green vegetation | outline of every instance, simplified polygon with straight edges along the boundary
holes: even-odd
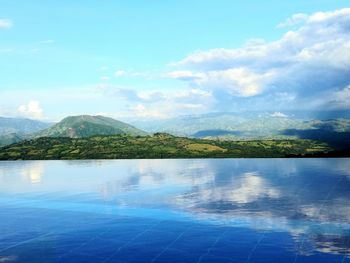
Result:
[[[130,158],[207,158],[248,157],[291,157],[344,156],[350,152],[350,119],[341,119],[302,121],[283,117],[276,117],[268,115],[258,117],[250,116],[239,116],[227,114],[220,114],[203,117],[189,117],[175,121],[166,119],[163,124],[170,130],[177,129],[186,134],[178,136],[189,136],[193,138],[171,136],[167,133],[157,133],[152,136],[128,124],[107,117],[85,115],[68,117],[53,126],[32,134],[12,132],[17,130],[26,131],[38,129],[49,125],[22,119],[0,119],[0,127],[5,132],[0,137],[0,146],[9,145],[0,149],[0,160],[32,159],[107,159]],[[153,122],[153,128],[163,129],[158,126],[157,122]]]
[[[163,133],[157,133],[152,136],[137,136],[125,135],[95,136],[87,138],[69,138],[57,137],[59,138],[45,137],[39,138],[10,145],[5,147],[0,150],[0,160],[11,160],[24,159],[28,160],[49,159],[105,159],[150,158],[217,158],[240,157],[285,157],[291,155],[301,155],[313,153],[323,153],[331,150],[326,144],[310,140],[263,140],[241,141],[223,141],[215,140],[193,139],[182,137],[177,137]]]

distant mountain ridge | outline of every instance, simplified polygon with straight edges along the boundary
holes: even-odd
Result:
[[[1,147],[15,143],[22,141],[24,138],[24,137],[16,133],[7,133],[5,134],[0,134],[0,147]]]
[[[296,117],[293,113],[279,112],[267,112],[263,113],[251,112],[245,113],[213,113],[201,115],[189,116],[184,116],[171,119],[161,120],[150,120],[133,122],[134,126],[108,117],[84,115],[67,117],[54,125],[37,121],[25,119],[0,118],[0,147],[10,144],[25,140],[42,137],[56,137],[85,138],[93,136],[115,135],[122,134],[134,136],[143,136],[149,134],[163,132],[178,136],[183,136],[193,138],[209,139],[232,140],[264,140],[275,139],[279,140],[300,139],[308,139],[322,141],[337,149],[350,148],[350,118],[324,119],[301,119]]]
[[[14,143],[18,142],[28,137],[32,134],[40,131],[47,128],[53,124],[45,122],[30,119],[22,118],[14,118],[0,117],[0,147]]]
[[[133,126],[117,120],[108,117],[100,116],[80,115],[78,116],[70,116],[65,118],[61,121],[50,127],[36,134],[35,137],[60,137],[79,138],[90,137],[96,135],[105,135],[126,134],[135,136],[140,135],[146,135],[147,133]]]
[[[135,122],[135,125],[149,132],[165,132],[181,136],[187,136],[199,138],[217,137],[222,138],[226,137],[230,139],[261,138],[269,138],[278,135],[280,131],[291,128],[298,129],[304,129],[311,128],[311,125],[306,121],[290,117],[274,116],[270,114],[255,114],[223,113],[221,114],[218,113],[214,114],[208,114],[197,116],[187,116],[170,119],[147,122],[143,121]]]
[[[0,133],[1,135],[14,133],[21,134],[27,134],[34,133],[47,128],[53,124],[45,122],[30,119],[22,118],[14,118],[0,117]]]
[[[148,132],[165,132],[179,136],[185,136],[197,138],[214,138],[239,140],[244,139],[275,139],[273,138],[285,139],[296,136],[287,133],[286,131],[293,129],[298,131],[313,130],[318,130],[326,132],[350,132],[350,119],[341,118],[324,120],[314,119],[300,119],[293,116],[280,113],[253,113],[215,113],[196,116],[187,116],[149,122],[144,121],[134,122],[135,125]]]

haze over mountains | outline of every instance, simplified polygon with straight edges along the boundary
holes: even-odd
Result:
[[[35,120],[22,118],[12,118],[0,117],[0,134],[16,133],[21,134],[28,134],[40,131],[52,125],[52,124]]]
[[[22,140],[27,137],[31,134],[38,132],[51,126],[53,124],[30,119],[20,118],[10,118],[0,117],[0,147],[9,144],[17,142]]]

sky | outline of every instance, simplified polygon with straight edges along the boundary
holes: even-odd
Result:
[[[350,11],[349,2],[344,0],[295,0],[291,1],[231,0],[184,0],[114,1],[28,0],[24,1],[0,0],[0,116],[21,117],[51,121],[57,121],[69,115],[90,114],[108,116],[123,120],[163,119],[177,116],[215,112],[268,111],[282,113],[288,110],[350,110]]]

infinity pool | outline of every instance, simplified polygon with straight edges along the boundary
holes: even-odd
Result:
[[[30,161],[0,162],[0,262],[151,262],[182,263],[211,262],[327,262],[350,262],[350,159],[207,159],[185,160],[124,160],[102,161]]]

